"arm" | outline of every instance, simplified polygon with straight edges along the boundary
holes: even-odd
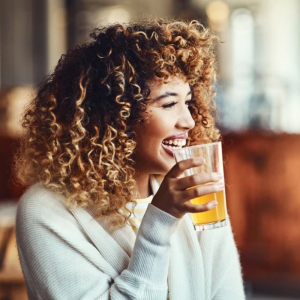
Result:
[[[230,224],[222,228],[196,233],[202,250],[205,276],[210,299],[218,300],[245,299],[242,280],[240,263]],[[216,183],[222,178],[222,174],[210,173],[205,173],[197,174],[180,178],[180,176],[184,170],[201,164],[201,162],[194,159],[188,159],[177,163],[169,172],[165,177],[160,188],[151,203],[175,216],[180,217],[189,212],[201,212],[212,208],[211,202],[201,205],[193,205],[189,200],[209,193],[215,192],[219,189],[223,189],[225,187]],[[213,183],[209,185],[202,185],[206,183]],[[159,200],[158,195],[162,195]],[[164,199],[163,203],[160,199]]]
[[[140,288],[131,290],[130,297],[125,299],[166,299],[167,285],[167,277],[170,252],[170,238],[176,229],[180,220],[162,211],[150,204],[145,214],[138,232],[137,237],[130,262],[128,267],[115,281],[116,285],[113,287],[114,291],[110,294],[112,295],[119,292],[125,295],[129,294],[126,287],[129,282],[134,282]]]
[[[141,299],[165,299],[167,286],[166,285],[170,245],[170,237],[176,228],[179,220],[150,205],[142,222],[128,267],[118,274],[90,241],[68,210],[48,192],[47,197],[30,193],[20,202],[17,219],[17,237],[19,254],[28,289],[29,299],[36,299]],[[105,236],[102,243],[106,243]]]

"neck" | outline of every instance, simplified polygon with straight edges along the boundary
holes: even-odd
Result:
[[[151,193],[150,181],[150,177],[149,174],[139,174],[141,173],[137,174],[137,180],[136,178],[137,186],[138,190],[141,198],[147,198]]]

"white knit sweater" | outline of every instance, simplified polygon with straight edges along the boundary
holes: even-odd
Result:
[[[245,299],[238,255],[230,226],[203,232],[195,232],[188,216],[178,219],[162,211],[150,204],[145,214],[137,237],[129,225],[110,234],[105,222],[97,222],[86,210],[79,208],[68,210],[64,204],[65,198],[37,184],[27,190],[20,201],[18,210],[16,228],[18,250],[30,300],[35,299],[47,300],[82,299],[90,300],[97,299],[112,299],[155,300],[166,299],[168,278],[171,300],[240,300]],[[159,187],[155,179],[151,184],[155,193]]]

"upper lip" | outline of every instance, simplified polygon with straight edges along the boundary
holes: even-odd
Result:
[[[177,139],[186,139],[188,138],[188,134],[189,133],[186,132],[182,133],[170,136],[164,139],[164,140]]]

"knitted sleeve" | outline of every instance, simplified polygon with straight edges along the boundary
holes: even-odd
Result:
[[[19,205],[16,224],[17,242],[20,260],[27,287],[29,299],[40,299],[44,300],[57,299],[121,299],[156,299],[166,299],[167,287],[167,277],[170,247],[170,237],[177,227],[179,220],[161,211],[156,207],[149,205],[142,222],[131,256],[129,264],[122,272],[118,273],[113,268],[103,257],[100,250],[95,247],[89,238],[76,221],[73,215],[56,199],[54,194],[44,189],[35,187],[28,190],[21,200]],[[121,257],[116,257],[116,264],[121,263]],[[103,236],[103,246],[107,242]]]
[[[241,267],[237,248],[234,239],[230,223],[228,219],[228,225],[224,227],[197,233],[198,237],[203,253],[203,258],[205,262],[207,275],[211,281],[211,299],[216,300],[230,300],[235,299],[240,300],[244,300],[245,296],[242,278]]]

